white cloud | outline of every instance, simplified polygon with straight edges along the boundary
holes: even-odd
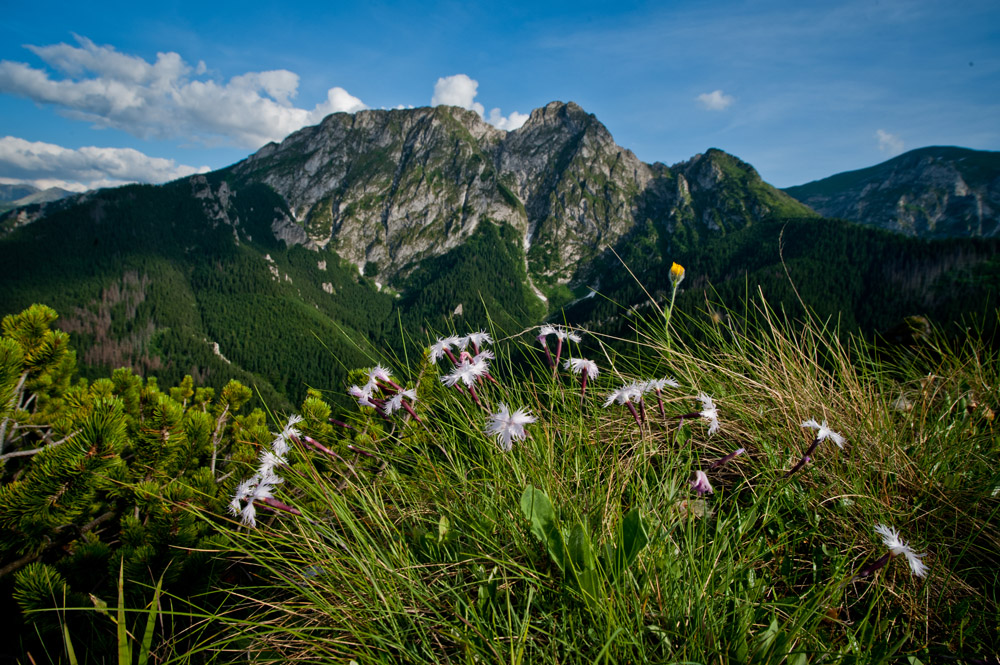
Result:
[[[500,129],[507,130],[514,130],[522,126],[527,120],[529,116],[515,111],[505,118],[499,108],[493,108],[487,118],[485,111],[485,107],[480,103],[474,101],[477,94],[478,82],[463,73],[451,76],[439,78],[436,83],[431,101],[431,106],[445,105],[458,106],[475,112],[486,121]]]
[[[485,109],[483,105],[473,101],[477,94],[478,82],[464,74],[459,74],[451,76],[439,78],[435,85],[431,102],[431,106],[445,105],[456,106],[474,111],[483,118],[485,114]]]
[[[153,64],[139,57],[120,53],[110,46],[98,46],[88,39],[77,36],[78,45],[28,46],[30,50],[62,77],[52,77],[47,70],[8,60],[0,61],[0,92],[22,96],[39,103],[55,105],[67,116],[91,122],[97,126],[119,129],[141,138],[180,138],[207,143],[227,142],[254,149],[270,141],[277,141],[306,125],[318,123],[327,114],[340,111],[353,112],[366,108],[362,101],[338,86],[328,90],[327,99],[310,110],[293,106],[299,83],[299,75],[287,70],[248,72],[223,82],[205,78],[208,69],[203,61],[192,69],[177,53],[158,53]]]
[[[317,105],[311,114],[311,122],[318,122],[331,113],[341,112],[352,113],[368,108],[360,99],[351,95],[344,89],[340,87],[335,87],[328,90],[326,102]]]
[[[44,142],[31,142],[15,137],[7,136],[0,139],[0,168],[6,180],[33,184],[41,188],[56,186],[75,191],[137,182],[146,183],[160,183],[196,173],[209,172],[208,166],[196,167],[177,164],[174,160],[151,157],[131,148],[104,148],[91,146],[72,149]]]
[[[696,97],[696,101],[705,109],[715,111],[720,111],[725,109],[731,105],[735,100],[732,96],[724,94],[721,90],[716,90],[709,93],[702,93]]]
[[[890,134],[882,129],[878,129],[875,134],[878,141],[879,150],[892,156],[896,156],[904,151],[904,142],[898,135]]]
[[[524,114],[514,111],[507,117],[502,116],[498,107],[491,110],[488,120],[488,122],[498,128],[511,131],[520,128],[529,118],[529,114]]]

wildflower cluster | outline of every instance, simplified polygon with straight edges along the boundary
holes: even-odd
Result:
[[[494,341],[485,330],[464,335],[439,338],[429,347],[426,357],[431,365],[437,366],[440,383],[454,390],[460,400],[465,396],[486,413],[483,422],[469,422],[495,441],[503,453],[512,452],[515,443],[528,439],[530,426],[539,420],[527,408],[512,406],[505,400],[491,404],[493,393],[484,389],[488,382],[500,385],[490,372],[490,365],[497,357],[488,347]],[[603,404],[605,408],[617,405],[626,408],[642,434],[652,432],[654,427],[667,428],[674,422],[679,429],[687,420],[704,422],[705,437],[717,436],[723,429],[718,405],[710,395],[702,391],[668,397],[669,393],[680,389],[680,384],[673,377],[629,380],[605,395]],[[267,452],[261,454],[261,464],[256,475],[239,485],[229,509],[247,525],[255,525],[256,508],[262,506],[287,512],[298,512],[274,498],[275,488],[283,482],[277,470],[282,468],[291,442],[299,442],[319,452],[343,461],[339,455],[313,439],[301,436],[295,426],[301,420],[293,416]],[[405,388],[394,380],[387,368],[377,365],[369,371],[365,385],[351,385],[348,391],[361,407],[373,409],[378,416],[388,422],[399,413],[424,427],[433,426],[434,418],[425,423],[414,410],[418,397],[417,388]],[[579,397],[581,408],[586,403],[588,385],[604,375],[598,363],[581,355],[564,349],[582,343],[582,335],[577,331],[553,325],[542,325],[535,338],[541,347],[546,362],[556,378],[560,369],[580,379]],[[904,555],[914,575],[923,576],[927,569],[918,555],[902,542],[894,529],[880,525],[875,529],[890,550],[889,554],[864,568],[856,578],[868,576],[886,564],[891,557]],[[801,423],[801,428],[815,432],[811,442],[785,476],[790,477],[811,462],[821,443],[828,440],[843,450],[846,439],[824,420],[809,419]],[[741,447],[695,470],[689,484],[697,502],[707,509],[705,496],[716,493],[709,475],[747,452]],[[672,412],[667,405],[693,400],[699,405],[690,411]],[[684,277],[684,269],[675,264],[670,274],[675,290]],[[646,407],[646,401],[655,397],[655,416]],[[371,456],[369,452],[347,446],[356,453]],[[555,340],[554,350],[549,346],[552,336]]]
[[[230,514],[239,517],[245,525],[256,527],[256,505],[262,505],[294,514],[301,514],[298,510],[274,498],[273,493],[275,486],[285,482],[276,470],[286,465],[286,456],[292,444],[301,434],[296,425],[302,421],[302,416],[292,415],[283,429],[272,442],[270,450],[263,451],[260,456],[260,465],[256,474],[238,485],[235,495],[229,506]]]
[[[450,373],[441,377],[441,381],[447,386],[467,389],[474,402],[482,407],[475,387],[483,378],[496,382],[489,373],[489,362],[496,358],[490,350],[480,348],[487,344],[492,344],[493,340],[487,332],[480,331],[461,337],[440,338],[430,347],[429,360],[434,363],[446,356],[451,360],[453,367]],[[472,353],[465,350],[470,346],[474,349]],[[460,352],[457,358],[452,350]]]
[[[349,394],[357,399],[359,405],[376,409],[382,417],[386,418],[396,411],[403,409],[413,418],[419,422],[419,418],[413,408],[417,398],[415,389],[405,389],[393,381],[388,370],[379,365],[377,365],[369,371],[367,383],[363,386],[352,385],[348,390]]]

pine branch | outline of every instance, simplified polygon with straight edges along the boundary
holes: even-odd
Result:
[[[81,429],[71,433],[64,438],[35,449],[23,451],[17,451],[0,455],[0,460],[37,454],[45,449],[57,446],[63,443],[73,436],[80,433]]]
[[[22,374],[8,405],[12,413],[16,411],[21,399],[24,384],[28,375],[28,371],[26,369]],[[0,425],[0,453],[2,453],[6,439],[6,429],[11,416],[7,416]]]
[[[215,478],[218,446],[222,431],[226,421],[229,410],[229,404],[227,403],[225,408],[217,420],[215,430],[213,433],[212,444],[211,475]]]
[[[0,578],[14,572],[39,559],[48,551],[56,547],[61,547],[91,531],[101,524],[117,516],[117,510],[112,510],[104,513],[82,527],[77,527],[71,524],[60,527],[57,531],[58,535],[55,539],[47,538],[41,550],[35,553],[26,555],[0,568]]]

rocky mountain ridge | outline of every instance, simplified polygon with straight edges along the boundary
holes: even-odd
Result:
[[[980,151],[951,147],[928,147],[911,151],[873,167],[839,174],[799,186],[783,190],[825,216],[840,218],[901,233],[926,237],[997,237],[1000,233],[1000,152]]]
[[[395,281],[423,259],[441,254],[461,244],[483,220],[512,225],[522,237],[531,275],[553,285],[579,281],[590,261],[646,218],[721,232],[776,214],[809,216],[815,214],[761,181],[753,168],[716,149],[671,168],[643,163],[632,152],[617,145],[605,126],[574,103],[554,102],[533,111],[524,126],[509,133],[493,128],[472,111],[451,107],[333,114],[317,126],[302,129],[278,144],[270,144],[231,169],[237,183],[261,182],[285,199],[291,219],[275,218],[274,228],[286,241],[330,249],[383,280]],[[755,183],[753,191],[727,197],[724,191],[735,188],[736,181]],[[305,231],[304,237],[288,221]]]

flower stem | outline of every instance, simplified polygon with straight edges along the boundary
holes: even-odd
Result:
[[[289,513],[300,517],[302,513],[297,509],[271,497],[267,497],[265,498],[256,500],[255,503],[263,503],[269,508]]]
[[[555,367],[552,357],[550,353],[544,336],[539,336],[538,340],[541,344],[545,352],[546,358],[551,369]]]
[[[665,314],[665,320],[664,329],[666,340],[665,340],[668,350],[670,347],[671,340],[669,327],[676,296],[678,290],[679,282],[675,281],[673,285],[671,298],[669,306]]]
[[[893,555],[891,551],[888,552],[878,559],[862,568],[852,580],[853,581],[867,577],[886,565]]]
[[[637,424],[641,429],[642,423],[638,413],[634,407],[631,402],[625,402],[625,404],[628,408],[632,414]]]
[[[404,400],[402,400],[401,403],[403,407],[411,416],[415,420],[419,423],[422,423],[421,419],[418,416],[410,404]]]

